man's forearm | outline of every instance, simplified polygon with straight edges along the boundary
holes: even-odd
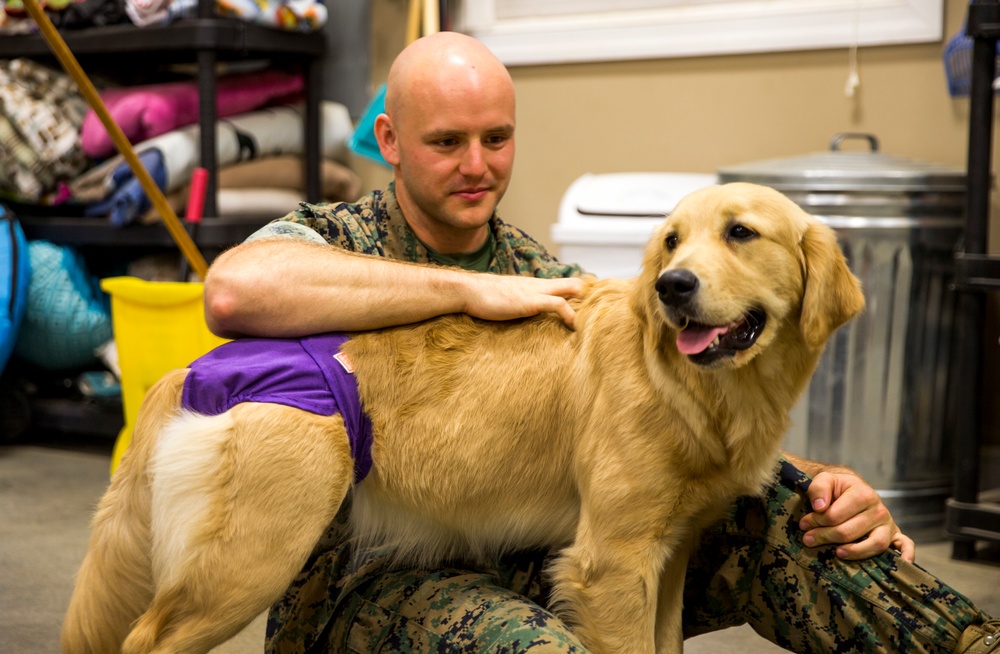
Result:
[[[468,273],[440,268],[425,267],[351,253],[328,246],[291,239],[264,239],[246,243],[224,253],[213,264],[205,281],[206,320],[214,333],[229,337],[244,335],[275,337],[291,337],[330,331],[356,331],[409,323],[463,310],[463,279]]]
[[[571,328],[576,315],[566,299],[580,296],[588,282],[578,278],[541,279],[527,276],[477,273],[435,266],[413,264],[352,253],[323,244],[284,238],[249,241],[221,255],[209,270],[205,285],[205,308],[208,327],[219,336],[295,337],[333,331],[362,331],[412,323],[459,311],[486,320],[511,320],[553,311]]]

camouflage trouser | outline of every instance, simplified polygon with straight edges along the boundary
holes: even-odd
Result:
[[[964,627],[988,619],[965,598],[916,565],[905,563],[893,551],[859,563],[838,560],[832,548],[805,548],[797,522],[807,510],[804,491],[809,479],[786,463],[763,498],[740,498],[729,518],[705,533],[688,569],[684,597],[685,637],[747,623],[771,642],[795,652],[952,652]],[[342,543],[343,511],[314,556],[283,598],[271,608],[265,651],[283,654],[302,652],[458,652],[531,653],[586,652],[564,623],[545,609],[548,592],[542,573],[546,552],[519,553],[489,569],[391,569],[379,552],[356,553]]]

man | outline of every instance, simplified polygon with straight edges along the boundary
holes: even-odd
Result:
[[[508,185],[514,157],[515,105],[513,84],[504,66],[474,40],[452,32],[416,40],[393,63],[387,85],[386,110],[374,127],[383,156],[394,168],[393,184],[351,205],[305,205],[218,258],[206,279],[206,314],[211,328],[218,334],[287,337],[329,331],[353,331],[408,323],[456,311],[495,321],[554,311],[572,328],[574,315],[566,300],[580,293],[579,268],[558,262],[530,237],[499,219],[494,212]],[[913,564],[915,544],[900,531],[874,491],[853,472],[790,457],[763,498],[741,498],[728,519],[706,533],[689,568],[685,594],[686,636],[748,622],[762,635],[793,651],[954,651],[986,651],[985,638],[998,628],[964,598]],[[343,510],[292,587],[270,612],[267,647],[273,652],[422,652],[426,651],[583,652],[583,648],[565,625],[546,610],[543,552],[520,552],[483,571],[451,566],[432,570],[394,569],[384,551],[354,551],[347,541]],[[404,262],[436,263],[451,267],[416,267]]]

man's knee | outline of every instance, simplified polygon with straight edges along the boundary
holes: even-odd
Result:
[[[565,623],[548,611],[526,598],[498,585],[496,579],[489,574],[456,570],[441,570],[428,573],[409,573],[385,576],[356,590],[345,604],[355,607],[352,612],[338,620],[347,630],[345,643],[356,652],[411,652],[489,651],[513,654],[523,652],[535,654],[579,653],[586,652]]]

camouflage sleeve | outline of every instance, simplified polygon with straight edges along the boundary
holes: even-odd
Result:
[[[267,228],[278,231],[280,235],[299,234],[291,225],[298,225],[329,244],[350,251],[381,256],[385,255],[383,243],[379,237],[376,225],[376,216],[370,196],[355,204],[342,203],[332,204],[316,204],[302,203],[298,209],[272,222]]]
[[[509,256],[510,260],[507,264],[508,272],[544,278],[554,278],[580,276],[586,273],[579,265],[562,263],[555,257],[541,244],[531,236],[519,228],[504,223],[498,219],[497,226],[500,233],[500,240],[509,246],[509,251],[502,254]],[[498,251],[498,260],[503,256]]]
[[[291,238],[310,241],[325,244],[326,240],[316,232],[308,227],[301,224],[280,219],[267,224],[246,238],[244,242],[248,242],[265,238]]]
[[[534,256],[524,257],[533,270],[536,277],[549,278],[574,277],[580,276],[586,274],[584,270],[577,264],[569,264],[561,262],[549,253],[544,250]]]

